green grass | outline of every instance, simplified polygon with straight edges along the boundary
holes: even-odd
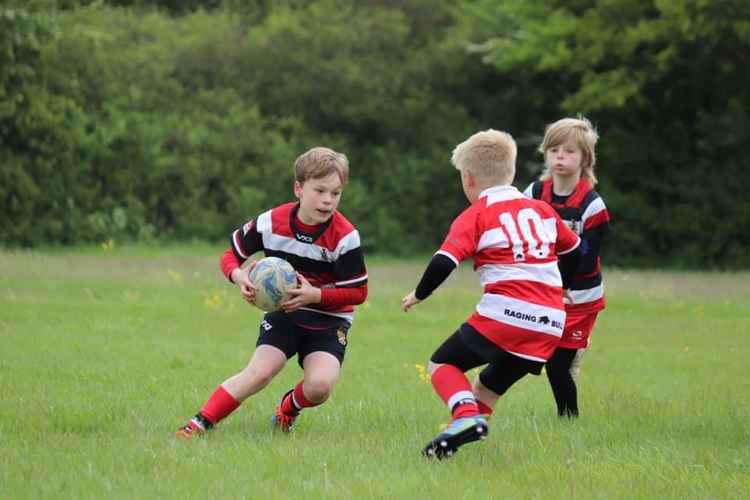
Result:
[[[418,453],[449,415],[416,367],[467,317],[480,293],[471,269],[461,267],[435,295],[406,315],[399,310],[399,299],[415,285],[424,263],[379,259],[370,261],[370,298],[358,311],[340,384],[327,404],[304,412],[293,435],[273,435],[268,424],[278,397],[302,375],[293,361],[267,389],[249,400],[207,438],[185,443],[172,438],[174,430],[196,411],[217,384],[243,367],[253,350],[260,313],[244,304],[217,269],[220,247],[197,246],[159,249],[137,247],[43,252],[0,252],[0,451],[0,498],[599,498],[747,498],[750,491],[750,380],[748,373],[750,318],[750,274],[607,272],[609,307],[600,317],[591,351],[585,356],[579,388],[582,417],[575,422],[559,421],[545,377],[525,377],[501,400],[492,419],[489,440],[463,448],[454,459],[441,463],[425,462]]]

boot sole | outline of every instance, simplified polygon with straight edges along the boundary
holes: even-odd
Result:
[[[454,435],[441,434],[430,442],[423,451],[423,455],[429,458],[434,458],[441,459],[453,456],[457,451],[459,447],[472,442],[485,439],[489,433],[488,425],[479,423]]]

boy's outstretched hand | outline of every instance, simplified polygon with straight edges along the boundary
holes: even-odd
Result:
[[[421,302],[421,300],[417,299],[415,295],[415,291],[412,291],[406,296],[402,300],[402,308],[404,312],[408,312],[411,307]]]
[[[319,303],[321,300],[321,291],[319,288],[313,287],[307,279],[297,271],[299,286],[290,290],[287,292],[288,298],[283,301],[279,304],[281,308],[284,312],[291,312],[311,303]]]
[[[237,268],[232,271],[231,278],[234,283],[240,288],[241,294],[244,300],[251,304],[254,304],[257,288],[250,280],[248,275],[258,262],[254,261],[245,269]]]

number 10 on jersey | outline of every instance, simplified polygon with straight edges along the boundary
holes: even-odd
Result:
[[[500,225],[509,239],[515,261],[524,261],[528,257],[543,259],[550,255],[551,246],[554,242],[554,231],[550,231],[537,212],[531,208],[520,209],[515,217],[509,212],[502,212],[499,217]],[[554,219],[550,219],[551,223],[554,224]]]

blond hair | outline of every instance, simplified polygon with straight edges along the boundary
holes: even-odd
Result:
[[[510,133],[489,129],[474,134],[466,140],[455,147],[452,154],[451,162],[458,170],[467,171],[481,182],[497,184],[511,184],[515,175],[515,166],[517,151],[516,143]]]
[[[296,160],[294,164],[295,180],[301,184],[310,179],[317,179],[325,177],[335,173],[339,176],[342,186],[347,183],[349,172],[349,163],[346,155],[325,147],[315,147],[300,155]]]
[[[563,118],[547,126],[544,138],[538,149],[543,155],[551,148],[561,145],[571,140],[582,150],[581,168],[581,177],[590,181],[593,186],[598,182],[594,172],[594,168],[596,161],[595,147],[598,140],[598,133],[587,118],[580,116],[576,118]],[[547,166],[540,179],[545,180],[551,178],[551,166]]]

